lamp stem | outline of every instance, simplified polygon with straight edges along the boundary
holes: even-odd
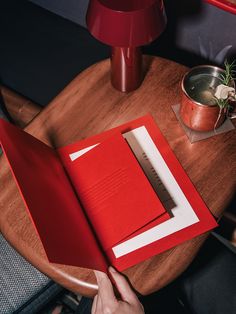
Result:
[[[111,66],[111,82],[113,87],[123,92],[128,92],[132,91],[136,89],[140,86],[143,79],[142,66],[142,53],[140,47],[112,47]]]

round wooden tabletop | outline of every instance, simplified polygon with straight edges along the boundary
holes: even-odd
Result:
[[[146,75],[140,88],[133,92],[126,94],[115,90],[110,83],[110,64],[108,60],[97,63],[79,75],[42,111],[35,118],[25,129],[34,136],[54,147],[60,147],[103,131],[144,115],[148,112],[152,114],[157,124],[168,141],[171,147],[208,207],[215,216],[219,217],[232,199],[236,183],[235,162],[236,158],[235,131],[225,133],[191,144],[172,110],[171,105],[179,103],[180,99],[180,82],[187,68],[171,61],[155,57],[145,57],[145,63]],[[49,263],[42,245],[28,216],[26,210],[4,156],[1,156],[0,179],[1,184],[0,205],[0,229],[4,236],[16,249],[23,256],[41,271],[66,288],[86,296],[93,296],[97,290],[96,280],[91,270],[70,266]],[[204,234],[130,268],[124,272],[133,286],[139,293],[144,295],[152,293],[171,282],[189,266],[208,234]]]

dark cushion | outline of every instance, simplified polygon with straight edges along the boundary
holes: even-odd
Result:
[[[28,0],[52,12],[69,20],[73,21],[73,22],[82,26],[86,27],[86,15],[87,9],[89,2],[89,0],[55,0]]]
[[[210,236],[191,265],[179,280],[179,294],[182,301],[189,309],[190,313],[205,314],[211,313],[218,314],[226,313],[228,314],[232,314],[236,313],[236,274],[235,270],[236,260],[236,249],[231,245],[230,250],[229,248],[230,242],[226,247],[224,238],[223,242],[219,237],[215,236]]]

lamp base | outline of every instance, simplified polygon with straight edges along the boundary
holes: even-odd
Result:
[[[142,66],[142,53],[140,47],[112,47],[111,66],[111,82],[114,88],[120,91],[125,92],[130,92],[138,88],[141,84],[143,79]]]

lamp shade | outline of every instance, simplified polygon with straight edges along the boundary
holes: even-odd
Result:
[[[87,26],[92,35],[100,41],[114,47],[136,47],[148,44],[160,35],[164,29],[166,24],[166,17],[163,2],[163,0],[91,0],[87,12]]]

